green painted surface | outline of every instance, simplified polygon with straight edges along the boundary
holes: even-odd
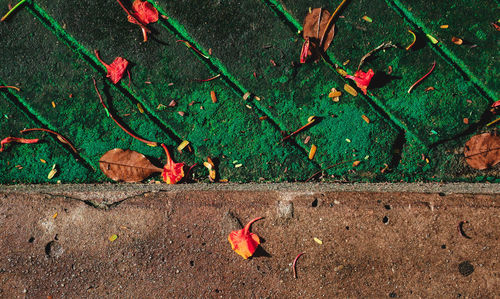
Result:
[[[383,1],[351,1],[337,22],[337,33],[327,55],[339,64],[349,59],[346,70],[353,74],[361,57],[382,42],[389,40],[403,47],[378,53],[362,69],[374,68],[379,78],[370,86],[368,96],[353,97],[344,92],[338,104],[327,97],[332,86],[340,90],[347,81],[323,61],[302,65],[298,63],[302,40],[296,32],[311,5],[310,1],[200,1],[154,2],[165,16],[149,27],[154,30],[149,42],[143,43],[140,28],[129,22],[116,1],[44,1],[25,6],[0,26],[1,44],[0,80],[9,85],[20,84],[21,92],[3,90],[2,109],[13,114],[2,120],[1,137],[18,135],[19,127],[45,126],[61,133],[70,139],[79,150],[79,162],[53,138],[45,137],[49,142],[39,145],[10,145],[7,153],[0,153],[0,165],[4,174],[1,183],[26,182],[45,182],[49,160],[57,160],[61,168],[58,179],[64,182],[94,182],[107,181],[98,168],[99,157],[108,150],[116,147],[132,149],[164,161],[163,149],[150,147],[131,138],[118,128],[101,107],[92,85],[92,77],[97,78],[99,87],[112,110],[136,135],[168,145],[176,161],[200,164],[209,156],[219,161],[220,178],[238,182],[304,180],[320,169],[342,161],[361,160],[361,164],[353,169],[351,161],[328,170],[328,178],[357,181],[405,181],[426,180],[467,181],[496,180],[498,170],[475,171],[466,166],[461,151],[464,143],[472,134],[485,130],[484,123],[492,119],[486,112],[496,91],[498,63],[488,59],[497,41],[489,31],[477,38],[481,41],[475,49],[448,45],[447,52],[423,42],[410,52],[403,48],[412,41],[408,31],[414,23],[396,3]],[[93,49],[99,49],[103,60],[110,63],[118,55],[132,62],[130,88],[126,77],[116,87],[104,79],[105,70],[93,56]],[[303,125],[311,114],[320,117],[321,122],[296,136],[292,142],[279,143],[283,133],[292,131]],[[432,61],[438,62],[434,73],[409,95],[406,91],[413,82],[427,72]],[[212,53],[209,59],[200,58],[176,39],[189,40],[205,54]],[[178,153],[174,148],[183,140],[190,140],[194,153]],[[427,20],[427,13],[414,18],[432,28],[442,23]],[[207,180],[206,168],[196,167],[194,177],[198,180]],[[263,99],[243,101],[242,96],[247,90]],[[489,20],[475,15],[473,20],[481,30]],[[315,157],[311,162],[307,157],[311,144],[319,146]],[[315,6],[334,10],[330,1],[318,1]],[[195,81],[221,74],[221,78],[208,82]],[[174,99],[177,106],[158,109],[159,104],[168,105]],[[209,96],[213,89],[219,101],[213,104]],[[31,111],[27,118],[21,113],[20,106]],[[374,21],[370,24],[360,18],[368,15]],[[450,29],[459,19],[448,18]],[[147,113],[138,112],[137,102],[143,106]],[[394,69],[390,77],[385,74],[389,65]],[[426,86],[435,86],[435,91],[424,92]],[[489,70],[480,77],[472,77],[484,69]],[[387,163],[392,171],[380,172]],[[371,119],[369,124],[362,120],[362,114]],[[47,164],[39,163],[39,157],[47,160]],[[471,52],[488,47],[493,48],[480,52]],[[12,165],[23,165],[21,172]],[[464,65],[452,63],[458,58]],[[449,8],[460,10],[460,4]],[[462,119],[469,118],[468,126]]]

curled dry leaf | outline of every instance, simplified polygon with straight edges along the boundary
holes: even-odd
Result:
[[[331,24],[327,29],[330,17],[330,13],[326,10],[319,8],[315,8],[305,17],[303,28],[303,37],[305,40],[301,55],[301,62],[304,63],[308,57],[313,57],[314,60],[320,59],[320,52],[326,52],[332,41],[335,33],[335,24]],[[324,34],[324,39],[320,45],[323,34]]]
[[[107,152],[100,158],[99,162],[100,168],[106,176],[115,181],[134,182],[139,182],[151,176],[154,173],[161,172],[164,170],[155,166],[149,161],[147,157],[140,153],[130,150],[125,150],[116,148]]]
[[[494,134],[490,133],[485,133],[473,136],[470,140],[466,142],[464,152],[465,157],[467,162],[471,167],[476,169],[483,170],[491,167],[495,165],[500,162],[500,137]]]

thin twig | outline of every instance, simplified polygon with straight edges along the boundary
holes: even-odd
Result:
[[[20,89],[18,87],[12,86],[0,86],[0,89],[4,88],[7,89],[14,89],[18,91],[19,93]]]
[[[428,76],[431,74],[434,69],[436,65],[436,61],[434,61],[432,66],[429,72],[424,75],[423,77],[418,80],[409,88],[408,93],[410,94],[413,88],[416,86]]]
[[[297,279],[298,277],[297,278],[296,265],[297,261],[300,257],[301,256],[305,253],[303,252],[301,253],[299,253],[294,260],[293,263],[292,267],[293,269],[294,278]]]
[[[135,135],[128,130],[121,124],[116,120],[109,110],[105,104],[99,91],[97,87],[97,85],[95,79],[93,78],[94,87],[102,105],[111,119],[125,132],[132,137],[138,140],[151,146],[156,146],[159,144],[158,143],[146,140]]]
[[[18,3],[3,16],[0,20],[0,22],[2,22],[14,11],[27,0],[22,0]]]
[[[202,82],[206,82],[211,81],[220,77],[221,75],[222,74],[217,74],[216,76],[206,79],[195,79],[195,81]]]
[[[310,126],[314,123],[315,123],[316,119],[315,117],[314,119],[310,121],[306,124],[301,127],[290,134],[282,138],[281,142],[282,142],[288,139],[304,130]]]
[[[340,4],[336,9],[332,15],[331,15],[320,40],[319,48],[321,49],[323,44],[324,39],[329,28],[332,23],[333,20],[347,0],[343,0]]]
[[[56,135],[58,139],[62,142],[66,144],[76,153],[78,153],[76,149],[68,139],[67,139],[59,133],[48,129],[42,128],[29,128],[31,129],[26,129],[19,132],[21,133],[25,133],[33,131],[41,131],[50,133]]]
[[[374,53],[380,50],[382,50],[388,48],[397,48],[397,46],[391,43],[393,42],[390,41],[388,42],[384,42],[380,45],[374,49],[370,51],[362,57],[358,66],[358,70],[362,69],[361,68],[361,67],[367,58],[369,57]]]

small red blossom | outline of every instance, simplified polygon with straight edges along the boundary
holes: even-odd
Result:
[[[128,21],[132,23],[140,26],[142,30],[144,41],[145,43],[147,40],[147,33],[151,32],[146,26],[147,24],[152,23],[158,21],[158,12],[156,8],[152,4],[147,1],[135,0],[132,6],[132,13],[122,4],[120,0],[116,0],[127,14],[128,16]]]
[[[152,4],[147,1],[135,0],[132,6],[132,10],[131,15],[133,16],[132,18],[129,14],[128,19],[130,23],[138,24],[137,20],[138,21],[145,25],[152,23],[157,22],[159,18],[159,14],[156,8]]]
[[[364,72],[361,70],[356,71],[354,75],[355,76],[347,75],[346,78],[354,80],[357,86],[362,90],[365,95],[367,94],[367,89],[373,76],[374,76],[374,71],[370,68],[368,72]]]
[[[184,163],[175,163],[172,159],[167,148],[164,144],[161,144],[167,156],[167,162],[164,167],[163,169],[162,176],[164,181],[168,184],[175,184],[181,180],[184,176]]]
[[[7,137],[0,141],[0,151],[1,153],[4,149],[4,144],[10,143],[13,142],[28,144],[31,144],[39,142],[39,139],[29,139],[13,137]]]
[[[249,232],[250,227],[254,222],[263,218],[264,217],[259,217],[252,220],[242,229],[237,231],[233,231],[229,234],[228,239],[230,243],[233,250],[240,255],[245,259],[247,259],[252,256],[258,247],[260,243],[259,237],[255,234]]]
[[[312,54],[309,48],[310,46],[310,44],[309,37],[306,37],[304,42],[302,48],[300,56],[300,62],[301,64],[306,63],[308,57],[312,55]]]
[[[112,63],[111,65],[106,64],[100,57],[98,51],[99,50],[94,50],[96,56],[99,61],[100,62],[106,67],[107,71],[107,77],[109,77],[114,84],[118,83],[122,78],[123,77],[126,70],[129,62],[125,59],[121,57],[117,57]]]

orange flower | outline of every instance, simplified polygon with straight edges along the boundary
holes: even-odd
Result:
[[[114,84],[118,83],[120,81],[124,74],[126,70],[128,65],[128,61],[124,58],[120,57],[115,58],[115,59],[111,65],[106,64],[104,61],[102,61],[97,50],[94,50],[96,56],[99,61],[100,62],[106,67],[107,71],[107,77],[109,77]]]
[[[259,237],[255,234],[249,232],[250,227],[254,222],[263,218],[264,217],[259,217],[252,220],[242,229],[237,231],[233,231],[229,234],[228,239],[230,243],[233,250],[240,255],[245,259],[251,257],[258,247],[260,243]]]
[[[356,71],[354,75],[355,76],[348,75],[345,77],[354,80],[357,86],[362,90],[365,95],[367,94],[367,89],[373,76],[374,76],[374,72],[372,69],[368,69],[370,70],[366,73],[361,70]]]
[[[175,163],[172,159],[167,148],[164,144],[160,144],[164,149],[167,156],[167,164],[165,165],[162,173],[163,179],[167,184],[175,184],[181,180],[184,176],[184,163]]]
[[[0,152],[2,152],[4,148],[4,144],[10,143],[13,142],[28,144],[38,143],[39,139],[29,139],[13,137],[7,137],[0,141]]]

